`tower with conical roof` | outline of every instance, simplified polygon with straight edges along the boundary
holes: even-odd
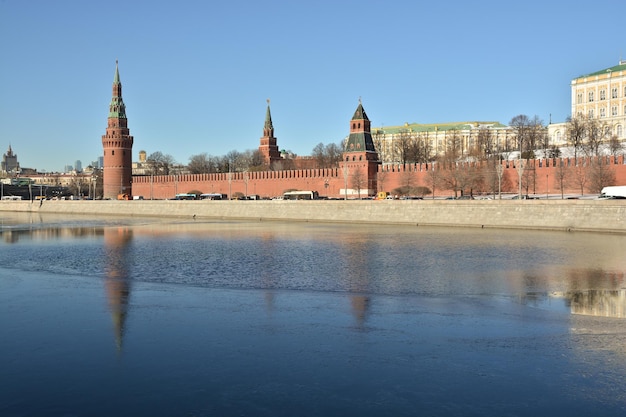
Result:
[[[277,140],[274,136],[274,131],[269,104],[271,100],[267,99],[267,107],[263,131],[263,135],[260,140],[259,152],[262,154],[266,164],[270,167],[273,162],[277,161],[281,159],[281,155],[277,144]]]
[[[104,152],[103,159],[103,198],[108,199],[108,198],[115,199],[120,195],[125,195],[129,198],[132,198],[132,156],[133,136],[131,136],[127,125],[127,121],[125,105],[122,98],[122,85],[120,80],[117,60],[114,79],[112,89],[112,97],[109,108],[108,124],[106,129],[106,133],[102,137],[102,143]]]
[[[19,173],[19,164],[17,160],[17,155],[13,153],[12,148],[10,143],[7,152],[3,156],[2,161],[0,165],[0,170],[5,173]]]
[[[378,152],[377,154],[371,134],[371,124],[359,98],[359,104],[350,122],[350,132],[345,144],[341,167],[343,171],[345,183],[345,188],[343,192],[347,198],[348,194],[354,197],[359,196],[374,195],[377,190],[377,171],[379,163]]]

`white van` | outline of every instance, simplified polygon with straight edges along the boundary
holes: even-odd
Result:
[[[603,200],[606,199],[626,199],[626,186],[607,186],[602,189],[601,193],[598,198]]]

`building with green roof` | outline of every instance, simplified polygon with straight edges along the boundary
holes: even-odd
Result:
[[[622,142],[626,141],[626,61],[620,60],[616,65],[576,77],[571,82],[571,117],[586,117],[598,120],[602,128],[603,135],[605,140],[616,139]],[[551,141],[558,144],[565,144],[567,136],[567,123],[558,123],[549,125],[549,136]]]

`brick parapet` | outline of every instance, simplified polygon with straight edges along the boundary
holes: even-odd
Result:
[[[342,197],[347,183],[341,168],[331,169],[311,169],[247,172],[175,175],[163,176],[133,176],[133,194],[154,199],[165,199],[172,198],[178,193],[185,193],[193,190],[205,193],[220,193],[230,195],[238,193],[269,198],[282,195],[286,190],[292,189],[317,191],[321,195],[331,197]],[[385,174],[384,181],[377,180],[380,191],[391,191],[407,182],[407,173],[412,176],[411,182],[413,186],[427,186],[430,182],[428,176],[429,170],[433,169],[433,164],[408,164],[378,166],[377,175]],[[526,165],[536,169],[531,194],[557,193],[555,182],[557,169],[561,163],[565,166],[589,165],[591,158],[562,158],[564,159],[529,160]],[[502,161],[503,177],[508,180],[503,182],[509,186],[501,191],[517,192],[517,161]],[[618,157],[604,157],[616,174],[616,184],[626,184],[626,162],[623,155]],[[473,167],[488,169],[494,162],[470,162],[453,164],[455,169]],[[562,192],[580,194],[580,188],[569,184]],[[437,195],[453,195],[452,190],[436,190]],[[434,169],[452,169],[452,166],[442,168],[435,163]]]

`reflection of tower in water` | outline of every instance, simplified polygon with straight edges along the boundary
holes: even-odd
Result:
[[[127,246],[132,238],[132,230],[128,228],[120,227],[118,228],[105,228],[104,233],[104,239],[106,255],[105,278],[105,287],[109,306],[113,322],[117,349],[121,352],[130,295],[130,285],[129,268],[127,256]]]
[[[361,239],[358,234],[351,234],[342,242],[341,253],[346,259],[347,270],[345,271],[344,276],[346,289],[353,293],[350,297],[352,312],[356,321],[357,327],[363,327],[366,320],[370,304],[370,297],[366,295],[370,289],[370,278],[369,263],[373,260],[373,255],[368,250],[368,243],[366,239]]]

